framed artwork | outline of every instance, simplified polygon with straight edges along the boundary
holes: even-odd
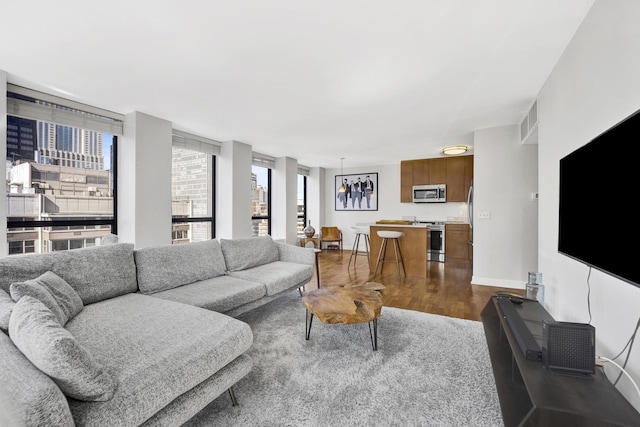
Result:
[[[369,211],[378,211],[378,173],[363,173],[359,174],[335,175],[335,211],[358,211],[362,210]]]

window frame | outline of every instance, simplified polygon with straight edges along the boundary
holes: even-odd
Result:
[[[296,217],[302,220],[302,229],[303,231],[307,224],[307,216],[308,218],[307,211],[307,175],[305,174],[298,173],[298,176],[302,176],[302,181],[303,187],[302,192],[302,196],[303,214]],[[299,234],[303,234],[302,230]]]
[[[211,154],[211,166],[212,170],[211,185],[211,217],[174,217],[172,214],[172,226],[175,224],[182,224],[196,222],[200,223],[203,222],[210,222],[211,235],[209,239],[216,239],[216,185],[217,163],[217,157],[215,154]],[[173,242],[173,234],[171,237]],[[183,146],[178,148],[184,148]],[[178,146],[173,146],[173,148]]]
[[[272,215],[272,193],[271,189],[272,185],[272,167],[268,165],[264,164],[256,164],[255,159],[252,166],[261,167],[267,169],[267,215],[253,215],[252,213],[251,219],[252,223],[255,220],[267,220],[267,234],[270,235],[272,234],[272,223],[271,219]]]
[[[6,211],[2,213],[6,221],[7,238],[5,243],[9,255],[9,230],[30,228],[39,232],[48,228],[59,227],[80,227],[84,229],[93,226],[110,226],[110,233],[117,234],[118,226],[117,210],[118,204],[118,187],[117,149],[119,137],[123,135],[124,116],[113,112],[12,84],[7,84],[5,93],[6,111],[6,120],[12,117],[76,128],[113,136],[110,157],[110,174],[112,181],[112,202],[113,210],[110,216],[87,218],[89,215],[76,218],[68,217],[61,219],[52,218],[39,220],[11,219]],[[51,252],[45,242],[41,242],[40,246],[44,252]],[[34,251],[24,253],[40,253]]]

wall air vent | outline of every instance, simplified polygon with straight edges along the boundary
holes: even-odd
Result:
[[[527,114],[524,118],[520,125],[521,143],[526,144],[537,144],[537,129],[538,125],[537,102],[537,98],[533,103]]]

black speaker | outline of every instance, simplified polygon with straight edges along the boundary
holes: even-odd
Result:
[[[591,377],[595,372],[595,329],[592,325],[579,323],[548,321],[543,321],[543,330],[542,362],[549,371],[560,374],[584,377]]]

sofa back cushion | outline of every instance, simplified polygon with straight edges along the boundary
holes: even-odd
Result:
[[[216,240],[209,240],[205,241],[176,245],[166,245],[135,249],[134,254],[137,270],[137,276],[139,289],[142,293],[149,294],[170,289],[198,281],[220,276],[226,274],[225,261],[220,248],[220,243]]]
[[[0,258],[0,288],[10,293],[10,285],[15,282],[22,282],[36,278],[48,271],[52,271],[66,281],[78,294],[85,305],[133,292],[137,292],[136,269],[133,253],[133,244],[125,243],[118,243],[109,245],[40,254],[20,255]]]
[[[221,239],[220,243],[228,271],[238,271],[277,261],[279,260],[279,254],[276,244],[270,236],[255,237],[232,239]]]

